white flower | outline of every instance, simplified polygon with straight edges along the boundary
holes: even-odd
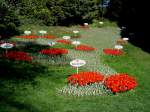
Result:
[[[63,36],[63,39],[67,39],[65,40],[72,38],[69,36]]]
[[[49,41],[48,44],[50,46],[54,46],[56,43],[52,41]]]
[[[78,33],[80,32],[76,30],[74,31],[72,32],[74,33]]]
[[[26,31],[28,30],[24,31],[24,34],[28,35],[31,34],[31,31]]]
[[[10,43],[4,43],[0,45],[1,48],[8,49],[13,47],[14,45]]]
[[[73,41],[72,44],[75,45],[80,45],[82,43],[79,41]]]
[[[123,46],[119,45],[115,45],[115,47],[113,48],[118,49],[123,49]]]
[[[105,23],[101,21],[98,23],[102,25]]]
[[[46,32],[48,31],[40,30],[39,33],[44,34],[48,33]]]
[[[88,26],[88,23],[84,23],[84,26]]]
[[[123,40],[128,41],[130,39],[128,38],[123,38]]]

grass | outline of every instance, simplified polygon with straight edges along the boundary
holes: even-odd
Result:
[[[76,69],[69,66],[69,64],[63,66],[57,65],[46,65],[38,63],[18,62],[10,61],[5,59],[0,56],[0,108],[0,112],[115,112],[149,112],[149,107],[150,103],[149,101],[150,97],[149,93],[150,91],[149,87],[150,83],[149,79],[150,79],[149,75],[150,71],[149,66],[150,55],[138,48],[129,44],[125,46],[125,55],[117,57],[107,56],[102,55],[102,49],[106,47],[111,47],[115,44],[115,40],[119,37],[118,33],[115,27],[107,27],[98,29],[97,28],[93,28],[89,30],[80,30],[83,37],[79,40],[84,43],[95,47],[98,49],[97,52],[82,52],[70,50],[71,51],[68,57],[73,58],[74,55],[84,58],[88,59],[89,64],[98,60],[101,65],[105,64],[112,68],[119,73],[125,72],[133,76],[137,79],[138,85],[134,90],[129,91],[125,93],[121,93],[114,95],[88,96],[83,97],[71,96],[62,96],[57,94],[57,89],[64,87],[67,83],[66,78],[71,74],[76,73]],[[33,53],[42,48],[47,46],[33,46],[34,49],[28,49],[28,52]],[[86,70],[91,67],[81,67],[80,71]],[[92,56],[86,57],[87,54]],[[45,28],[41,28],[37,27],[35,28],[43,29]],[[0,50],[1,54],[4,50]],[[74,28],[71,29],[77,29],[75,26]],[[60,30],[60,28],[57,29]]]

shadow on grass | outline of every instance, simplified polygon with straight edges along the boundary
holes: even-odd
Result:
[[[31,105],[22,103],[14,100],[16,99],[13,97],[15,95],[13,91],[15,90],[5,87],[5,85],[0,84],[1,85],[0,90],[0,100],[1,98],[0,105],[0,111],[3,112],[9,112],[7,111],[12,112],[39,112],[38,109],[37,109]]]

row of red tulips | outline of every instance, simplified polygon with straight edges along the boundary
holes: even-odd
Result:
[[[27,52],[15,51],[10,51],[2,55],[8,59],[12,60],[25,61],[32,61],[33,58],[26,53]]]
[[[8,59],[13,60],[28,61],[32,61],[33,58],[31,57],[33,56],[29,56],[29,54],[25,52],[17,51],[9,51],[5,53],[4,52],[3,56]],[[68,54],[68,50],[66,49],[56,48],[53,48],[49,49],[45,49],[38,52],[45,55],[59,55]]]
[[[103,49],[104,54],[108,55],[112,55],[116,56],[121,55],[123,54],[123,50],[119,49],[114,49],[106,48],[108,49]]]
[[[94,72],[82,72],[80,73],[71,75],[67,80],[69,81],[67,82],[73,85],[84,86],[88,84],[94,83],[98,83],[100,82],[102,83],[109,89],[114,93],[120,92],[124,92],[128,90],[130,90],[136,87],[137,85],[137,83],[135,79],[127,74],[119,74],[111,75],[105,78],[104,79],[104,75],[100,73]]]
[[[31,39],[43,38],[52,39],[56,38],[56,36],[50,35],[45,35],[41,36],[35,35],[24,35],[20,36],[15,36],[18,38]]]

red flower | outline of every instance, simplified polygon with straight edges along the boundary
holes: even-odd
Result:
[[[28,39],[35,39],[39,37],[36,35],[23,35],[21,36],[17,36],[17,38],[21,38]]]
[[[50,35],[44,35],[43,38],[52,39],[56,38],[56,36]]]
[[[45,49],[39,52],[42,54],[51,55],[57,55],[68,54],[68,50],[66,49],[57,48],[53,48],[51,49]]]
[[[120,92],[122,92],[133,89],[134,88],[137,86],[137,83],[135,79],[127,74],[115,74],[117,75],[112,75],[106,78],[104,82],[104,85],[113,92],[115,93]]]
[[[65,44],[71,44],[71,42],[72,41],[68,40],[60,39],[62,40],[57,40],[57,42]]]
[[[17,38],[19,38],[32,39],[42,38],[53,39],[57,37],[50,35],[48,35],[40,36],[34,35],[25,35],[21,36],[17,36]]]
[[[96,50],[95,48],[85,45],[77,45],[79,46],[75,47],[75,50],[87,51],[91,51]]]
[[[91,83],[101,82],[104,78],[104,77],[101,73],[93,72],[81,72],[81,73],[71,75],[71,76],[67,78],[69,79],[67,79],[69,83],[75,85],[76,84],[80,86],[84,86]]]
[[[115,49],[111,49],[107,48],[109,49],[103,49],[103,52],[107,55],[113,55],[117,56],[118,55],[122,55],[123,53],[123,51],[121,50]]]
[[[7,52],[7,54],[4,54],[4,58],[5,57],[12,60],[17,60],[28,61],[32,61],[32,57],[27,54],[28,53],[17,51],[11,51]]]

